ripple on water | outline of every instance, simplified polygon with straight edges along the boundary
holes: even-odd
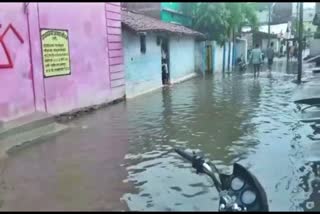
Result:
[[[128,180],[134,183],[138,193],[128,193],[123,196],[131,210],[168,211],[214,211],[218,209],[218,195],[211,182],[207,177],[196,175],[189,164],[172,151],[177,146],[204,152],[205,156],[209,158],[224,172],[229,173],[234,162],[239,161],[256,175],[266,189],[270,204],[271,210],[289,210],[318,209],[320,202],[309,198],[316,191],[309,188],[308,194],[300,189],[301,183],[312,180],[312,169],[299,170],[308,161],[316,161],[320,154],[308,155],[305,149],[307,144],[313,141],[306,136],[313,134],[309,126],[298,122],[295,110],[295,105],[291,104],[293,93],[297,86],[290,81],[296,76],[274,71],[271,78],[264,72],[260,79],[254,80],[252,74],[245,74],[239,77],[235,76],[197,78],[175,86],[172,90],[157,91],[143,98],[137,98],[127,104],[130,128],[130,149],[125,158],[128,175]],[[307,200],[314,201],[314,206],[306,205]]]

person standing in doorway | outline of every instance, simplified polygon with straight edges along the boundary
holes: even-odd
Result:
[[[266,55],[268,60],[268,70],[271,71],[274,57],[274,54],[273,43],[272,41],[269,47],[268,47],[266,51]]]
[[[167,85],[168,83],[168,73],[167,58],[167,54],[166,54],[164,49],[162,49],[162,59],[161,57],[162,65],[162,83],[163,85]]]
[[[260,66],[262,62],[262,52],[260,48],[259,49],[259,44],[256,44],[255,48],[252,50],[251,54],[250,61],[253,65],[254,73],[254,77],[256,77],[256,72],[258,77],[259,77],[260,70]]]

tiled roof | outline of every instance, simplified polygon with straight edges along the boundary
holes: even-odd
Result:
[[[124,10],[122,10],[122,24],[127,27],[137,32],[168,32],[172,33],[188,35],[198,37],[205,38],[204,34],[201,33],[190,29],[181,25],[163,22],[157,19],[147,16],[130,11]]]

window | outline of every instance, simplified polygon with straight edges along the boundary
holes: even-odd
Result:
[[[143,52],[143,55],[146,51],[146,35],[142,34],[140,36],[140,50],[142,54]]]

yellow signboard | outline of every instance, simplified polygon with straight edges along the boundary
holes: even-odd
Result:
[[[68,34],[68,30],[45,29],[41,29],[42,54],[43,60],[44,76],[47,77],[59,76],[63,75],[67,75],[71,74],[70,61],[69,47]]]

